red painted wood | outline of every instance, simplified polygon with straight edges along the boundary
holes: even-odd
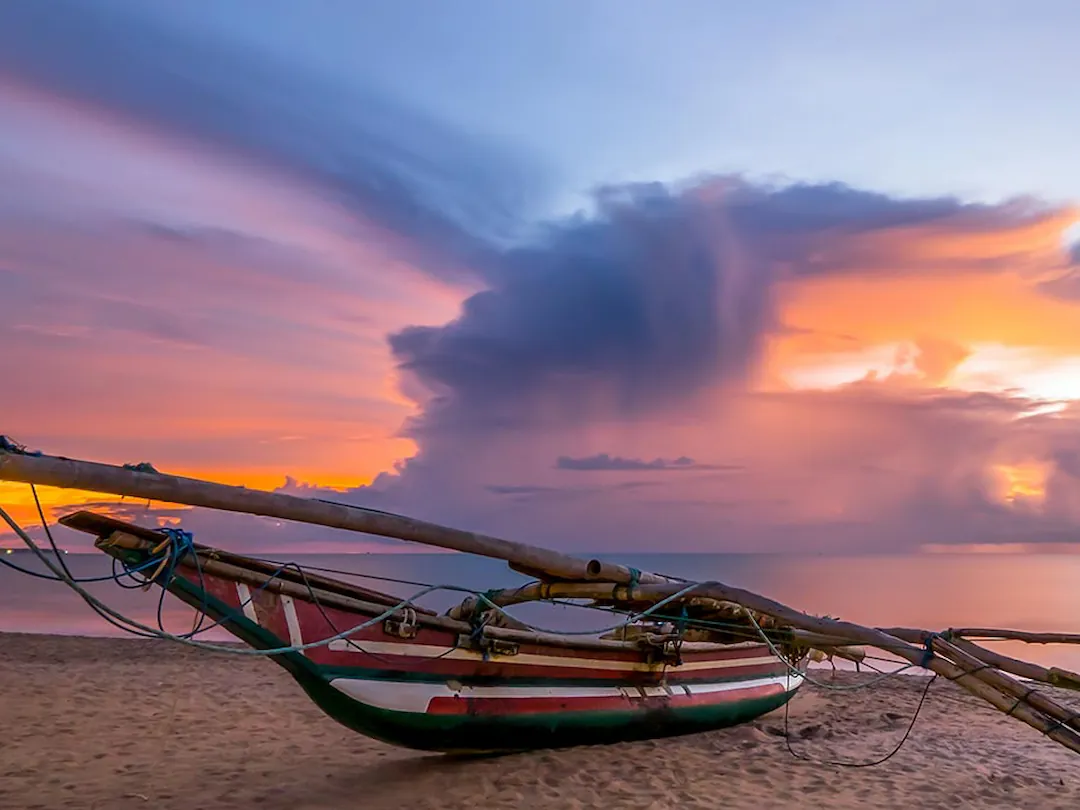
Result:
[[[692,708],[762,698],[782,693],[784,689],[779,683],[693,695],[677,693],[669,696],[630,697],[612,696],[493,698],[471,697],[434,697],[430,702],[426,713],[440,715],[496,715],[500,716],[537,713],[639,710],[651,708]]]
[[[669,684],[712,682],[723,679],[754,678],[783,675],[786,671],[785,663],[776,660],[763,664],[731,665],[738,660],[771,657],[766,645],[707,651],[688,651],[682,656],[685,663],[715,662],[728,665],[691,670],[672,665],[649,671],[634,671],[615,669],[601,665],[586,667],[517,663],[512,656],[488,661],[410,656],[404,646],[416,644],[452,650],[458,641],[456,633],[430,628],[419,628],[416,638],[404,640],[385,633],[381,622],[352,634],[349,639],[362,650],[365,642],[398,643],[404,647],[401,653],[330,650],[327,646],[309,649],[303,653],[315,663],[329,666],[395,670],[405,673],[423,673],[448,677],[483,677],[495,680],[520,678],[537,679],[579,679],[610,683],[649,685],[663,681]],[[294,598],[294,605],[304,644],[331,638],[372,617]],[[640,663],[644,660],[642,652],[634,651],[569,649],[535,644],[520,644],[519,655],[539,655],[571,663],[583,659],[610,662]],[[280,595],[250,587],[260,624],[288,645],[289,633]],[[192,584],[201,585],[212,595],[238,611],[242,610],[236,584],[231,581],[204,575],[201,582],[195,572],[185,569],[184,573]]]

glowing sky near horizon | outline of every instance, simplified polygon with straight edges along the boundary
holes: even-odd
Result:
[[[176,473],[338,497],[569,549],[869,548],[1069,541],[1080,527],[1080,208],[1080,169],[1072,158],[1071,78],[1078,58],[1063,36],[1080,11],[1061,2],[1027,12],[1004,4],[878,8],[847,2],[786,5],[787,13],[694,2],[630,11],[620,4],[427,7],[237,2],[195,12],[186,3],[59,2],[52,8],[16,1],[0,9],[0,372],[6,384],[0,431],[47,452],[114,462],[147,461]],[[183,520],[252,545],[348,547],[349,538],[280,531],[192,512]],[[37,522],[25,488],[0,486],[21,521]],[[100,498],[43,490],[50,511]],[[177,510],[162,505],[145,519],[177,520]]]

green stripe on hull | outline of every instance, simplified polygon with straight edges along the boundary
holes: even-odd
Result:
[[[676,736],[725,728],[744,723],[783,706],[794,695],[794,690],[766,697],[693,707],[642,710],[545,713],[487,717],[417,714],[379,709],[354,701],[325,682],[298,678],[310,697],[329,715],[349,728],[390,743],[415,749],[451,753],[492,753],[610,743]]]

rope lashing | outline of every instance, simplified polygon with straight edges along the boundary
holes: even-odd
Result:
[[[150,462],[141,462],[137,463],[127,463],[122,465],[124,469],[137,472],[160,474],[160,473]]]
[[[1038,690],[1034,688],[1030,688],[1022,695],[1016,699],[1016,701],[1010,709],[1006,712],[1006,716],[1012,716],[1019,707],[1024,704],[1028,704],[1028,698],[1033,694],[1037,692]]]
[[[181,559],[189,552],[194,553],[193,536],[190,532],[180,529],[168,527],[159,530],[165,535],[164,539],[149,552],[153,558],[165,551],[153,573],[148,578],[142,589],[148,590],[167,567],[169,571],[169,578],[171,580],[172,571]],[[166,587],[169,582],[165,582]]]
[[[923,669],[929,669],[929,665],[935,656],[933,648],[933,640],[941,636],[937,633],[927,633],[924,639],[924,651],[919,666]]]
[[[5,435],[0,435],[0,451],[19,455],[32,456],[42,456],[41,451],[29,451],[26,446],[17,442]]]

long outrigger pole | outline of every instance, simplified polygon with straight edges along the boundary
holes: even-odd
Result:
[[[144,467],[124,467],[29,453],[6,441],[0,441],[0,480],[106,493],[271,517],[378,535],[504,560],[514,569],[547,581],[609,582],[627,586],[626,601],[658,601],[686,590],[688,583],[598,560],[587,561],[542,548],[442,526],[376,510],[164,474]],[[890,631],[809,615],[755,593],[718,582],[696,584],[692,595],[736,604],[835,646],[866,645],[891,652],[913,665],[939,674],[1075,752],[1080,754],[1080,715],[998,670],[1014,660],[1000,656],[992,665],[975,645],[953,643],[956,635],[896,629]],[[1040,678],[1045,682],[1075,688],[1080,676],[1059,671]]]
[[[434,524],[391,513],[351,505],[251,489],[157,472],[151,468],[127,467],[0,449],[0,480],[18,482],[161,501],[276,518],[394,538],[504,560],[516,570],[538,577],[572,581],[598,580],[611,582],[652,584],[672,582],[670,578],[596,560],[585,560],[539,547]]]

